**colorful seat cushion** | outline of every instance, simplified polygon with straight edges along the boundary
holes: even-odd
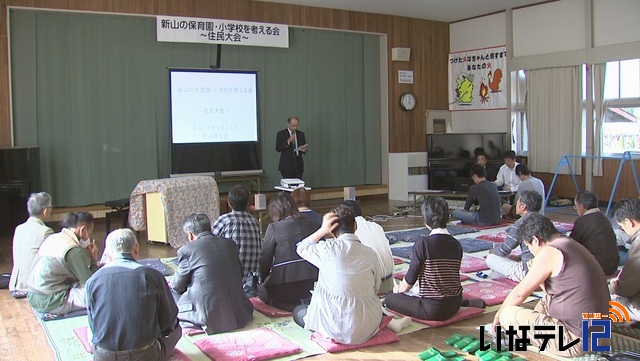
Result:
[[[183,327],[182,330],[182,334],[186,336],[193,336],[203,334],[205,333],[205,331],[199,328],[189,328]]]
[[[461,264],[460,271],[464,273],[476,272],[489,269],[484,259],[468,255],[464,255],[462,259]]]
[[[574,225],[571,223],[561,222],[553,221],[554,226],[555,226],[559,233],[564,233],[572,231]]]
[[[226,333],[208,336],[200,339],[193,343],[212,360],[221,361],[258,360],[267,360],[292,355],[300,352],[302,350],[298,346],[270,329],[261,327],[244,331]]]
[[[483,235],[476,238],[480,239],[485,240],[497,243],[503,243],[505,240],[507,236],[507,232],[505,231],[501,231],[501,232]]]
[[[479,282],[463,285],[463,298],[480,298],[485,302],[488,307],[502,303],[514,287],[503,283],[488,281],[481,281]]]
[[[88,326],[81,326],[83,327],[74,328],[73,331],[76,336],[82,344],[84,348],[87,353],[92,353],[92,345],[90,341],[88,339]]]
[[[316,332],[311,335],[311,340],[315,342],[328,352],[330,353],[334,353],[369,347],[374,346],[391,343],[400,341],[398,335],[392,331],[386,328],[386,325],[394,318],[389,316],[383,316],[379,327],[380,331],[368,340],[361,344],[349,345],[339,343]]]

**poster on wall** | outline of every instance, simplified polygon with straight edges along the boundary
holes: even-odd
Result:
[[[457,52],[449,54],[449,110],[454,111],[485,110],[506,109],[507,105],[506,73],[506,61],[507,57],[506,46],[495,47]]]

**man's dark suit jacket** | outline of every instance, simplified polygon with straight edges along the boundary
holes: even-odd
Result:
[[[574,227],[570,235],[570,237],[588,249],[594,256],[606,275],[610,275],[615,272],[619,264],[619,255],[617,247],[617,240],[610,221],[602,212],[596,212],[578,217],[574,223]]]
[[[286,128],[277,133],[276,144],[276,151],[280,152],[280,158],[278,170],[285,173],[292,171],[295,162],[298,162],[300,172],[304,172],[303,152],[299,152],[298,156],[295,155],[294,150],[294,142],[288,145],[287,140],[290,136],[288,128]],[[307,145],[304,132],[296,130],[298,146]]]
[[[178,268],[171,281],[172,289],[181,296],[176,301],[179,310],[178,319],[200,326],[209,334],[224,332],[240,328],[244,326],[252,319],[253,307],[243,291],[243,271],[235,242],[229,239],[214,236],[208,232],[203,232],[197,236],[196,240],[180,248],[177,253],[178,261]]]

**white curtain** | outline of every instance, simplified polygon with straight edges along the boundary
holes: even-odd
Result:
[[[562,155],[581,155],[582,88],[581,71],[581,66],[532,70],[527,71],[527,92],[526,107],[529,129],[529,160],[532,170],[539,172],[555,173]],[[575,174],[581,174],[581,162],[579,158],[569,158]],[[569,168],[565,166],[560,169],[560,174],[569,174]]]
[[[606,64],[594,64],[592,67],[592,75],[594,86],[594,110],[595,116],[593,138],[593,156],[602,156],[602,151],[603,147],[602,140],[602,128],[605,115],[604,92],[604,87],[606,68]],[[595,176],[603,176],[602,159],[593,159],[592,167],[593,166],[592,174]]]

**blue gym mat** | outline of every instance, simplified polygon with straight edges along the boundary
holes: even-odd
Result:
[[[494,244],[493,242],[472,238],[464,238],[458,240],[460,243],[464,252],[468,253],[472,253],[480,251],[487,250],[493,248]],[[411,258],[411,253],[413,246],[392,247],[391,251],[394,256],[409,259]]]
[[[430,232],[427,228],[421,228],[419,229],[400,231],[387,232],[386,234],[389,244],[393,244],[399,241],[413,243],[418,239],[428,236]],[[456,225],[447,225],[447,229],[452,236],[476,232],[479,230],[467,227],[463,227]]]
[[[458,240],[461,244],[464,252],[468,253],[472,253],[481,251],[488,250],[494,247],[494,243],[490,241],[482,240],[474,238],[463,238]]]
[[[164,276],[169,276],[173,274],[172,270],[165,266],[160,259],[156,258],[149,258],[147,259],[142,259],[138,260],[138,262],[147,267],[153,268],[154,269],[158,271]]]

